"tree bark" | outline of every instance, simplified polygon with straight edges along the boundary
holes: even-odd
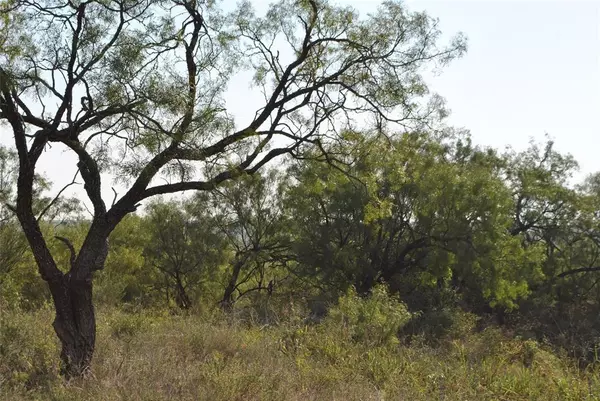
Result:
[[[105,234],[97,227],[92,227],[81,250],[77,256],[73,246],[68,239],[61,237],[56,237],[66,244],[71,253],[71,268],[67,274],[54,277],[47,281],[53,298],[56,314],[53,326],[62,346],[61,355],[61,374],[68,378],[85,376],[89,371],[95,348],[96,328],[95,310],[93,304],[93,272],[103,268],[108,252],[108,241]]]
[[[191,300],[187,294],[185,290],[185,288],[179,279],[177,279],[176,286],[176,297],[175,299],[177,304],[179,308],[183,309],[187,309],[191,308],[192,304]]]
[[[191,300],[187,294],[183,282],[179,273],[179,269],[177,268],[173,276],[174,282],[174,293],[175,301],[177,305],[180,309],[187,309],[191,308],[192,304]]]
[[[48,282],[53,299],[56,313],[53,327],[62,345],[61,356],[61,373],[68,378],[83,376],[89,372],[91,362],[95,347],[96,323],[92,297],[92,283],[91,276],[85,280],[76,279],[69,273],[58,279]]]
[[[242,268],[245,262],[246,258],[244,258],[239,260],[234,264],[231,277],[230,278],[227,286],[225,289],[223,297],[220,303],[222,310],[231,310],[234,302],[233,295],[237,286],[237,282]]]

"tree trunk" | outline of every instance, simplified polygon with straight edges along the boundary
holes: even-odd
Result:
[[[92,277],[94,272],[103,268],[108,252],[108,234],[93,232],[93,225],[78,255],[76,255],[73,245],[66,238],[56,237],[64,242],[68,246],[71,253],[71,268],[69,273],[51,278],[48,282],[55,306],[56,315],[53,325],[55,331],[61,343],[61,373],[68,378],[84,376],[88,373],[95,348],[96,322],[92,296],[93,290]]]
[[[177,276],[176,281],[176,285],[175,292],[176,290],[175,299],[177,304],[179,308],[183,309],[187,309],[191,308],[192,304],[191,300],[187,294],[183,285],[178,275]]]
[[[84,280],[77,280],[69,273],[59,279],[49,282],[50,290],[53,298],[56,314],[53,326],[62,346],[61,355],[61,373],[68,378],[84,376],[89,370],[95,346],[96,323],[92,298],[92,283],[91,276]]]
[[[355,280],[355,288],[358,294],[358,295],[365,296],[369,295],[375,284],[376,284],[375,279],[375,275],[372,268],[369,266],[364,269]]]
[[[222,310],[231,310],[234,302],[233,295],[237,286],[237,282],[242,268],[245,262],[245,259],[241,259],[234,264],[232,274],[230,278],[227,286],[225,289],[223,297],[220,303]]]

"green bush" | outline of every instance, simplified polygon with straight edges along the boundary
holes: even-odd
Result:
[[[111,314],[109,323],[111,330],[111,335],[116,338],[130,337],[135,335],[140,332],[144,332],[148,327],[150,323],[146,315],[137,313],[126,313],[119,312]]]
[[[401,302],[397,296],[390,295],[385,286],[376,286],[368,297],[360,297],[354,289],[350,289],[345,295],[339,298],[338,304],[330,309],[328,316],[325,320],[325,324],[339,327],[355,341],[363,342],[373,346],[391,344],[395,344],[399,341],[397,336],[402,327],[409,322],[412,316],[405,304]]]
[[[405,336],[409,341],[421,338],[430,344],[445,340],[449,340],[463,337],[470,333],[476,326],[478,319],[476,315],[462,311],[459,308],[445,307],[422,312],[414,313],[411,320],[403,327],[401,334]]]
[[[47,309],[42,309],[33,314],[17,310],[9,313],[0,313],[0,389],[3,383],[9,387],[22,386],[29,388],[44,386],[57,375],[58,367],[57,357],[58,353],[57,343],[53,332],[49,329],[51,312]]]

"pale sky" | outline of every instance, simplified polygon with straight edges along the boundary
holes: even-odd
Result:
[[[561,1],[437,0],[406,0],[409,10],[426,10],[430,15],[440,19],[440,26],[447,39],[461,30],[468,37],[469,47],[467,54],[444,69],[441,75],[427,78],[431,89],[445,97],[451,110],[450,125],[470,129],[475,143],[500,148],[510,145],[519,150],[526,147],[530,139],[543,140],[546,133],[554,139],[558,150],[573,154],[582,167],[578,179],[600,168],[600,1],[565,0]],[[56,150],[43,155],[38,171],[45,172],[56,184],[56,188],[71,180],[76,160],[69,153]],[[253,104],[262,98],[249,95],[246,82],[237,79],[234,92],[226,99],[232,113],[244,121],[250,110],[247,104]],[[351,5],[363,13],[373,10],[379,2],[375,0],[340,0],[336,2]],[[105,201],[110,202],[111,197],[110,182],[104,182]],[[0,143],[12,143],[7,131],[0,132]],[[262,0],[254,2],[259,10],[270,1]]]
[[[406,2],[412,7],[424,9],[440,19],[441,29],[447,33],[463,31],[469,39],[469,49],[466,55],[452,64],[430,86],[446,98],[452,111],[450,121],[452,125],[468,128],[477,143],[499,147],[510,145],[518,149],[526,148],[530,137],[543,141],[545,132],[554,139],[558,150],[570,153],[579,161],[581,168],[580,177],[600,169],[600,1],[578,1],[574,0],[552,1],[444,1],[415,0]]]

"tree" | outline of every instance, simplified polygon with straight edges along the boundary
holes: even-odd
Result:
[[[219,230],[225,237],[234,254],[231,261],[222,299],[220,303],[223,308],[228,309],[242,296],[253,291],[272,291],[277,267],[285,267],[287,263],[294,259],[290,249],[290,239],[281,208],[277,185],[281,179],[274,170],[262,175],[247,176],[237,181],[226,184],[211,194],[212,201],[215,206],[215,223]],[[195,208],[202,205],[201,201]]]
[[[506,172],[507,181],[512,191],[515,203],[514,224],[511,230],[512,235],[525,234],[526,243],[533,243],[546,240],[551,247],[552,237],[552,230],[556,230],[574,217],[575,192],[566,185],[578,166],[572,156],[561,154],[554,149],[553,141],[547,141],[542,148],[534,143],[524,152],[513,155],[507,155]]]
[[[149,227],[150,238],[144,250],[146,261],[161,272],[164,277],[164,289],[168,302],[172,293],[177,306],[185,310],[192,306],[192,299],[189,292],[196,291],[202,282],[214,276],[220,264],[225,263],[225,238],[216,227],[215,220],[206,209],[197,213],[191,213],[185,209],[187,205],[181,202],[171,201],[166,203],[154,202],[150,205],[146,221]]]
[[[432,124],[444,112],[439,97],[431,96],[429,102],[423,101],[428,91],[418,72],[431,63],[444,64],[463,53],[466,43],[460,35],[446,47],[439,47],[437,21],[422,13],[408,13],[399,2],[385,1],[375,13],[362,20],[352,8],[332,6],[325,0],[283,0],[270,6],[265,16],[257,16],[247,0],[230,13],[224,13],[214,1],[186,0],[116,0],[98,1],[18,0],[12,10],[3,48],[18,46],[18,54],[0,53],[0,120],[5,121],[12,132],[19,162],[16,213],[35,258],[41,277],[48,283],[57,313],[53,326],[62,346],[63,373],[79,376],[88,370],[95,346],[95,317],[92,299],[92,275],[103,267],[108,251],[107,238],[125,216],[135,211],[140,202],[153,196],[189,190],[209,190],[244,173],[252,174],[280,155],[297,155],[304,149],[335,138],[338,127],[352,124],[356,115],[370,116],[380,122],[410,126]],[[78,251],[73,248],[73,262],[66,274],[57,267],[33,210],[33,186],[36,164],[51,143],[61,143],[78,157],[77,167],[94,213],[87,236]],[[265,103],[257,107],[255,117],[236,128],[222,96],[231,77],[240,70],[254,70],[254,83],[265,94]],[[108,208],[102,196],[102,173],[112,173],[128,184],[125,193]]]
[[[600,212],[600,175],[596,173],[587,177],[582,184],[573,189],[568,190],[573,194],[567,208],[571,213],[562,213],[565,215],[552,231],[553,235],[548,243],[546,270],[549,284],[554,285],[558,300],[564,302],[571,302],[579,300],[587,300],[593,296],[593,290],[596,289],[596,297],[600,292],[597,285],[600,281]]]
[[[514,306],[514,301],[527,294],[529,278],[538,273],[540,265],[538,248],[522,249],[519,240],[508,233],[512,223],[512,198],[500,175],[501,160],[495,153],[471,147],[467,138],[446,137],[439,139],[427,134],[411,133],[392,139],[379,135],[370,137],[348,132],[346,142],[352,145],[345,149],[330,150],[334,154],[346,154],[349,172],[309,161],[300,163],[292,170],[297,183],[289,189],[287,202],[294,218],[300,274],[317,278],[316,282],[344,291],[349,286],[354,286],[360,294],[368,294],[377,282],[384,282],[404,296],[432,287],[454,286],[466,296],[498,305]]]
[[[595,264],[595,256],[594,232],[596,225],[594,213],[596,209],[592,178],[578,188],[571,187],[569,181],[578,167],[577,162],[569,155],[562,154],[556,150],[552,141],[549,140],[542,146],[533,142],[526,151],[506,155],[506,178],[514,199],[514,222],[510,231],[512,235],[520,236],[524,247],[538,246],[544,250],[543,272],[545,277],[535,286],[542,296],[555,295],[553,291],[549,291],[553,286],[557,293],[562,293],[561,299],[573,299],[587,284],[573,277],[581,273],[593,273]]]

